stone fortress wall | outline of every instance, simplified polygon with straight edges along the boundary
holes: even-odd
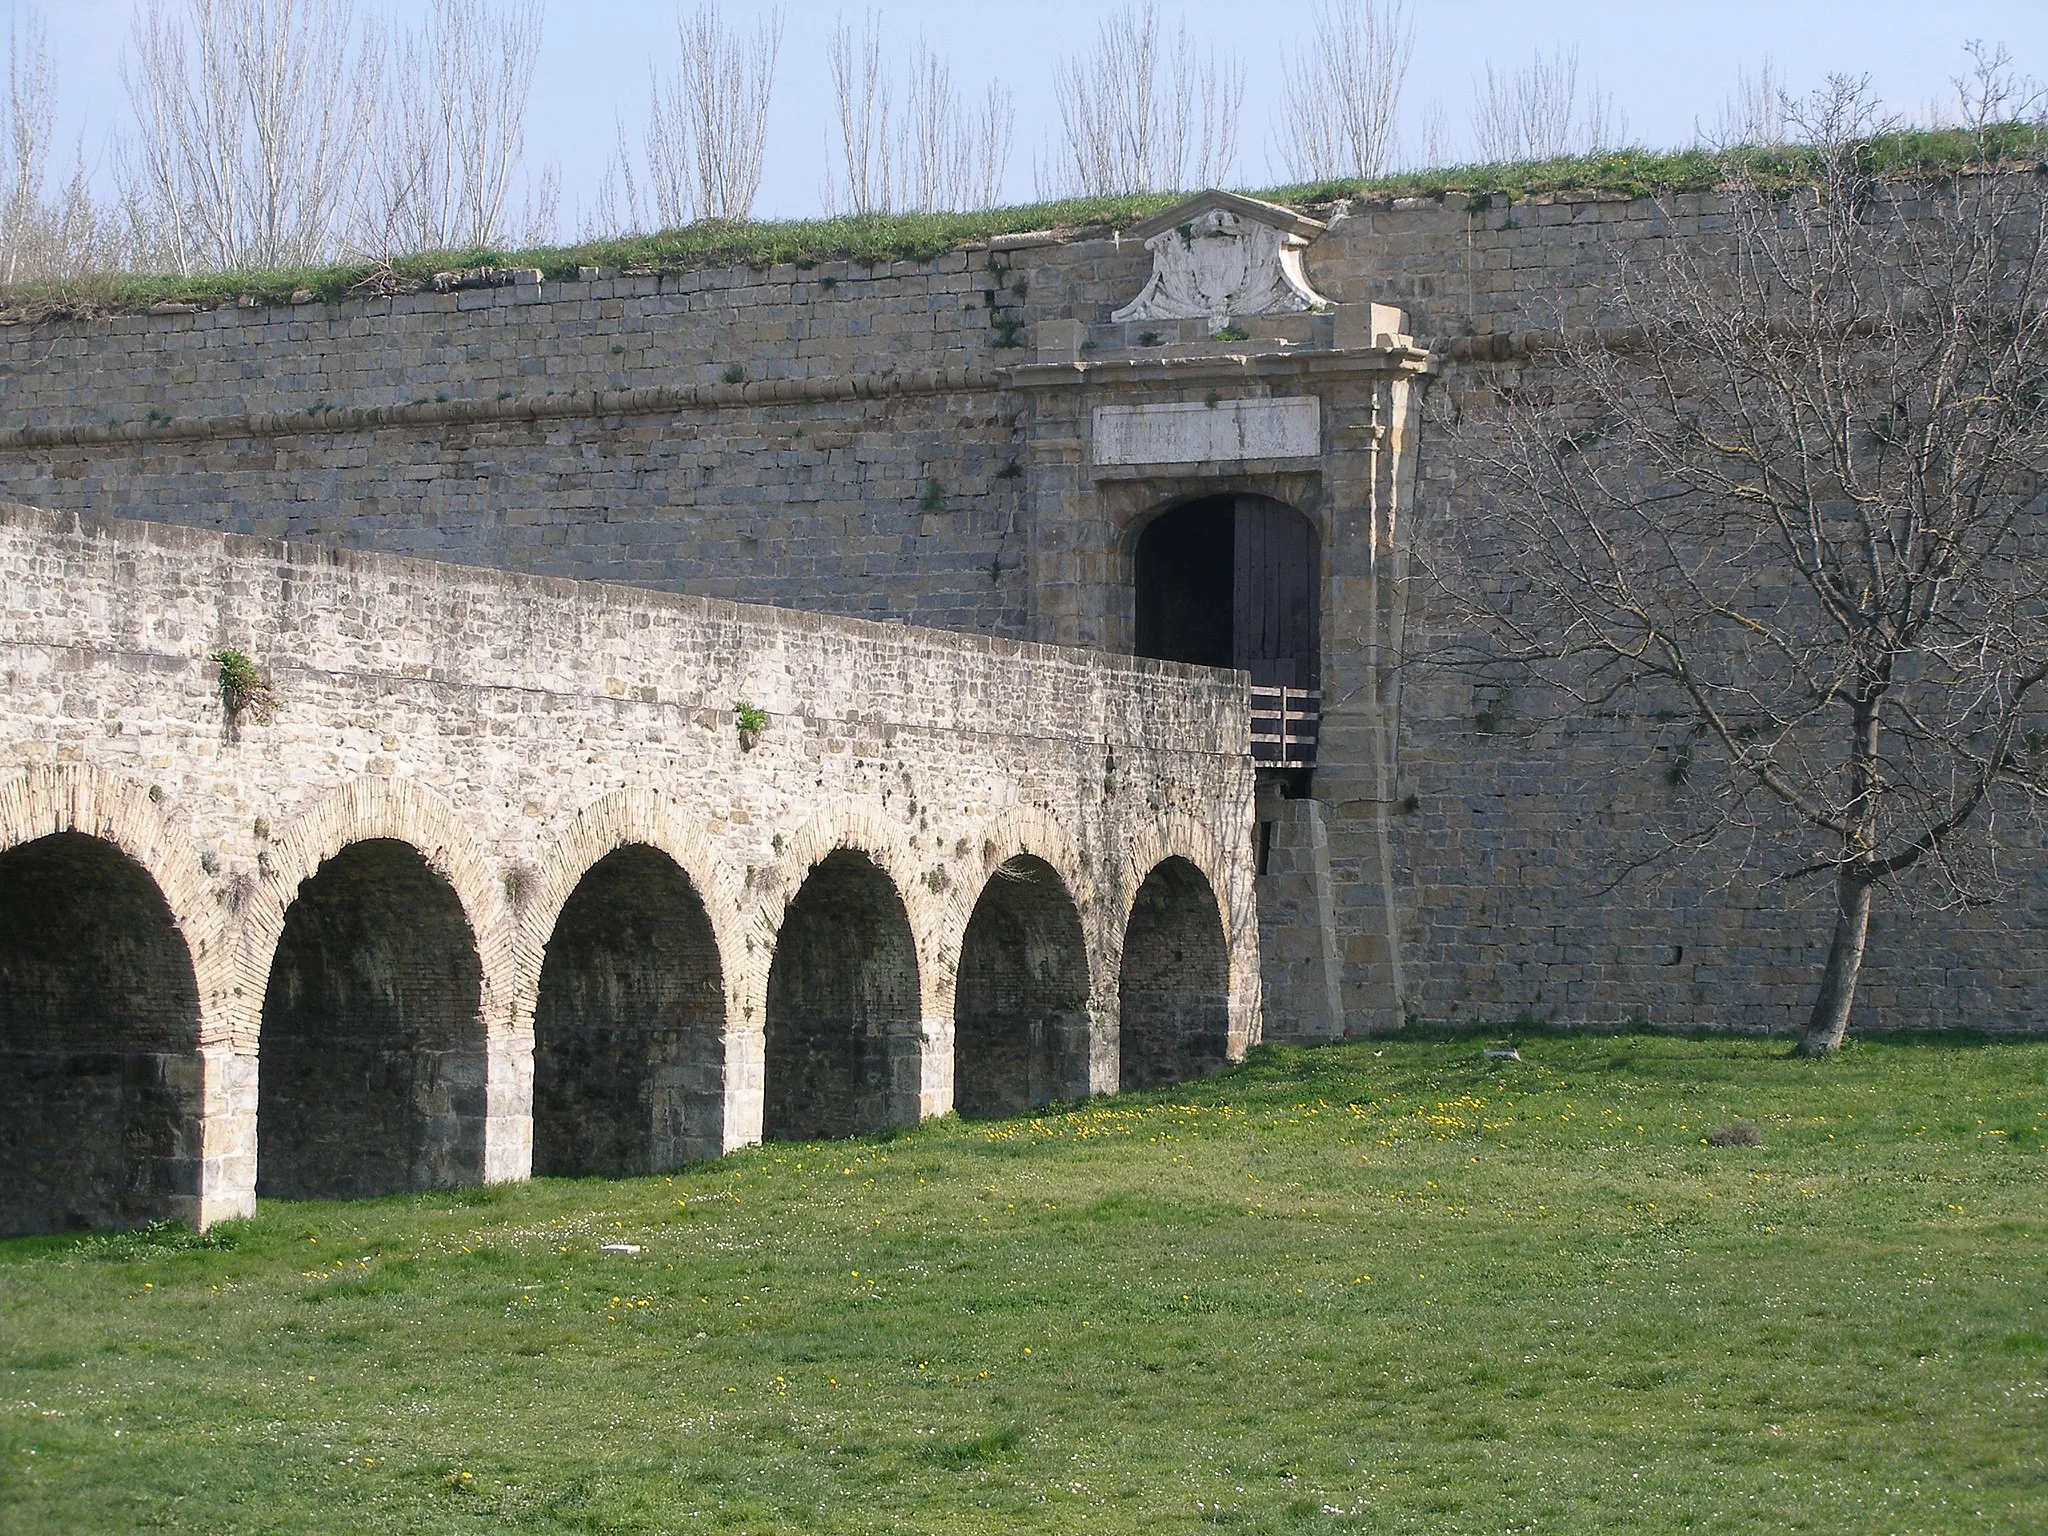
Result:
[[[548,1172],[647,1171],[757,1140],[878,1130],[955,1108],[986,1115],[1209,1071],[1257,1039],[1259,992],[1244,689],[1234,675],[1167,663],[16,507],[0,509],[0,910],[2,1166],[27,1173],[0,1197],[0,1231],[246,1211],[254,1194],[339,1195]],[[273,691],[230,717],[211,656],[225,646],[247,651]],[[767,712],[757,740],[741,739],[738,703]]]
[[[1491,699],[1412,664],[1435,620],[1406,574],[1435,520],[1473,515],[1472,496],[1421,406],[1424,348],[1436,399],[1481,407],[1477,380],[1542,368],[1515,339],[1544,325],[1583,323],[1619,256],[1714,232],[1721,217],[1710,194],[1656,202],[1590,195],[1468,205],[1465,197],[1351,205],[1307,248],[1306,273],[1336,312],[1247,317],[1245,342],[1210,343],[1208,322],[1115,323],[1110,315],[1142,287],[1151,261],[1135,239],[1012,237],[928,262],[618,276],[270,309],[229,309],[0,330],[0,492],[26,501],[650,586],[1126,652],[1133,646],[1132,557],[1139,531],[1163,508],[1204,493],[1254,492],[1302,510],[1322,537],[1323,738],[1311,799],[1265,804],[1268,1034],[1302,1039],[1383,1029],[1409,1016],[1792,1027],[1814,974],[1824,924],[1707,867],[1660,886],[1606,887],[1670,799],[1669,743],[1646,722],[1558,720],[1544,698]],[[2048,1015],[2048,894],[2032,877],[2018,906],[1996,917],[1899,923],[1874,947],[1857,1026],[2038,1027]],[[1097,407],[1128,402],[1206,404],[1315,399],[1318,454],[1109,466],[1090,435]],[[1382,335],[1372,303],[1404,309],[1406,334]]]

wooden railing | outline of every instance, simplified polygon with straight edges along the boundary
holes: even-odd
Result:
[[[1251,689],[1251,750],[1255,766],[1282,769],[1302,769],[1315,767],[1320,727],[1320,691],[1255,685]]]

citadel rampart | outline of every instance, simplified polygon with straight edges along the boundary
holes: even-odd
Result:
[[[1475,502],[1421,404],[1482,411],[1485,376],[1563,384],[1516,337],[1555,324],[1586,324],[1618,260],[1723,227],[1711,194],[1662,203],[1605,196],[1353,205],[1306,249],[1307,272],[1336,313],[1252,316],[1244,341],[1211,342],[1209,321],[1113,322],[1151,267],[1138,240],[1011,238],[929,262],[626,276],[263,310],[151,315],[0,332],[0,492],[29,501],[558,575],[587,577],[1122,652],[1137,646],[1137,557],[1144,530],[1164,513],[1212,496],[1255,496],[1305,517],[1319,546],[1321,744],[1308,796],[1262,803],[1268,1034],[1309,1039],[1386,1028],[1408,1015],[1792,1028],[1816,971],[1822,924],[1710,866],[1661,885],[1612,884],[1675,796],[1669,742],[1652,721],[1556,719],[1552,700],[1494,696],[1413,664],[1440,620],[1409,571],[1439,521],[1475,516]],[[2048,896],[2037,864],[2005,912],[1900,923],[1872,952],[1857,1027],[2039,1027],[2048,1014]],[[1108,463],[1096,435],[1100,408],[1315,402],[1313,452]],[[1404,308],[1407,334],[1376,324],[1371,304]]]
[[[876,1130],[953,1109],[988,1114],[1206,1071],[1256,1039],[1259,990],[1242,679],[1164,663],[14,507],[0,509],[0,755],[0,1097],[8,1106],[0,1230],[246,1211],[254,1194],[343,1195],[542,1172],[645,1171],[760,1139]],[[249,651],[274,689],[274,708],[225,716],[214,651]],[[735,727],[740,700],[768,713],[753,745]]]

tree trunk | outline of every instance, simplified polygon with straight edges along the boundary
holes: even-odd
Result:
[[[1844,866],[1837,877],[1838,903],[1832,942],[1816,999],[1798,1050],[1804,1056],[1827,1056],[1838,1050],[1847,1031],[1865,949],[1874,888],[1854,864]]]

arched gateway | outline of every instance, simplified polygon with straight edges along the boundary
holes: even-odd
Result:
[[[1294,508],[1260,495],[1208,496],[1173,507],[1152,520],[1141,533],[1136,550],[1136,649],[1140,655],[1250,671],[1254,684],[1309,691],[1317,688],[1320,668],[1320,538],[1313,522]]]
[[[1301,771],[1313,767],[1320,718],[1321,540],[1317,526],[1300,511],[1270,497],[1227,493],[1184,502],[1158,515],[1141,531],[1135,553],[1135,649],[1139,655],[1247,671],[1253,685],[1253,758],[1262,768],[1287,772],[1306,783]]]

